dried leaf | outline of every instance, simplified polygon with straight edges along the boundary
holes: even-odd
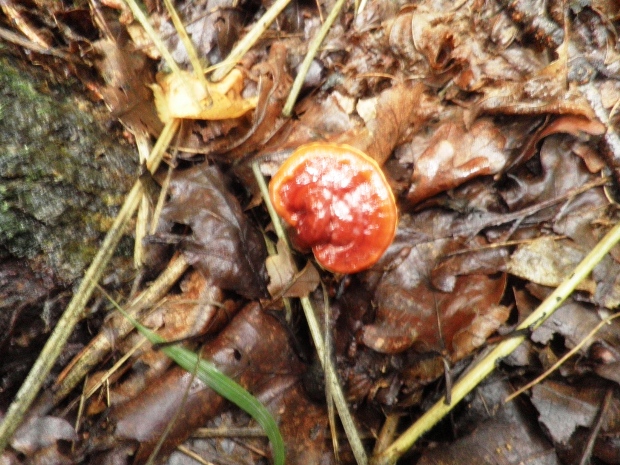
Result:
[[[103,57],[95,62],[100,73],[104,78],[106,85],[100,89],[101,95],[113,114],[120,118],[130,129],[143,131],[152,134],[159,134],[163,126],[157,116],[147,84],[153,82],[153,77],[144,54],[132,48],[122,48],[116,43],[109,40],[100,40],[93,44],[94,49]]]
[[[536,283],[552,287],[556,287],[566,278],[570,275],[585,255],[584,251],[576,244],[568,240],[559,240],[549,237],[540,237],[520,246],[512,255],[507,267],[508,272],[512,274]],[[586,279],[579,284],[578,289],[586,291],[593,294],[597,286],[592,279]]]
[[[312,263],[308,262],[301,272],[295,273],[296,265],[290,252],[289,247],[280,240],[277,246],[278,254],[268,257],[266,261],[266,266],[270,281],[268,285],[269,294],[273,297],[305,297],[319,285],[320,279],[318,272]]]
[[[387,160],[396,146],[410,140],[415,129],[422,123],[437,113],[439,104],[435,99],[425,94],[425,88],[421,84],[408,82],[407,83],[397,84],[381,93],[370,102],[370,108],[365,111],[360,110],[360,106],[358,102],[358,111],[364,119],[365,126],[344,133],[332,141],[348,144],[360,149],[376,160],[381,166]]]
[[[240,97],[243,81],[243,74],[238,70],[233,70],[221,82],[205,85],[206,80],[199,79],[192,73],[184,72],[180,74],[156,75],[157,83],[151,86],[154,95],[156,108],[160,119],[164,123],[173,118],[208,120],[219,120],[240,117],[257,106],[257,96],[246,100]]]

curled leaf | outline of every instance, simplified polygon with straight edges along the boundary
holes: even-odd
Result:
[[[219,120],[239,117],[256,107],[257,98],[244,99],[239,96],[242,89],[243,77],[240,71],[234,70],[220,82],[211,84],[204,79],[198,79],[194,74],[187,72],[169,74],[164,76],[160,74],[156,77],[158,83],[151,86],[154,96],[158,114],[162,121],[166,122],[173,118],[207,120]]]

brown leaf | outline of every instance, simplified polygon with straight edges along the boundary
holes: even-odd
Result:
[[[140,441],[135,463],[143,463],[167,427],[171,426],[161,450],[161,455],[167,455],[179,444],[189,437],[193,431],[215,415],[219,414],[226,404],[222,398],[185,370],[174,368],[148,387],[140,396],[113,409],[109,416],[115,427],[115,437],[120,440]],[[275,318],[262,311],[258,304],[251,304],[242,310],[220,334],[202,349],[201,356],[211,361],[222,371],[251,392],[258,392],[279,376],[298,376],[302,370],[300,361],[289,345],[287,332]]]
[[[272,297],[305,297],[319,285],[320,279],[318,272],[312,263],[308,262],[302,271],[295,273],[296,265],[290,252],[289,247],[280,240],[277,246],[278,254],[269,256],[266,261],[266,266],[269,277],[268,291]]]
[[[467,356],[475,350],[485,344],[488,337],[497,331],[500,326],[505,323],[510,314],[510,308],[500,305],[490,307],[484,314],[477,314],[468,326],[455,333],[452,342],[454,352],[451,357],[454,361],[459,360]]]
[[[287,48],[282,44],[274,43],[271,47],[267,61],[259,63],[252,68],[251,72],[255,80],[259,83],[258,90],[258,102],[255,110],[252,115],[252,124],[245,134],[233,141],[227,141],[227,145],[222,149],[227,159],[233,159],[242,158],[256,151],[257,147],[262,147],[271,143],[271,139],[284,127],[291,122],[282,116],[281,112],[292,85],[292,79],[288,72],[286,60],[287,56]],[[282,150],[278,143],[277,150]]]
[[[480,113],[516,115],[543,115],[548,114],[580,116],[590,120],[595,120],[595,116],[591,106],[585,97],[578,91],[573,89],[565,90],[564,84],[555,77],[551,80],[547,78],[536,81],[529,80],[525,82],[504,82],[493,85],[487,85],[482,90],[484,95],[475,106],[471,118]]]
[[[437,114],[439,106],[437,99],[425,93],[425,86],[408,81],[404,83],[398,83],[373,97],[359,101],[335,91],[320,101],[309,104],[305,112],[287,135],[287,140],[280,145],[280,149],[298,146],[313,141],[331,142],[350,145],[361,150],[377,161],[380,166],[384,164],[396,146],[410,140],[418,126]]]
[[[414,170],[412,178],[412,185],[408,194],[408,200],[414,204],[443,191],[454,188],[475,177],[497,173],[502,170],[506,162],[506,156],[504,152],[505,138],[495,126],[489,120],[478,120],[468,132],[463,125],[452,122],[445,123],[437,129],[428,147],[414,162]]]
[[[103,98],[113,114],[119,118],[131,129],[157,135],[163,127],[162,123],[157,117],[151,94],[146,86],[154,80],[144,54],[130,47],[122,48],[116,43],[109,40],[100,40],[93,44],[94,48],[103,57],[95,63],[105,82],[105,86],[100,89]]]
[[[504,292],[505,278],[503,274],[493,277],[482,274],[459,275],[456,269],[452,292],[442,292],[431,285],[431,271],[437,266],[441,257],[462,246],[458,243],[449,239],[433,240],[410,246],[419,232],[407,231],[409,237],[399,237],[392,249],[401,249],[400,261],[392,268],[384,273],[377,286],[374,299],[378,307],[376,319],[373,324],[364,326],[362,334],[362,342],[375,350],[384,353],[398,353],[412,346],[421,352],[443,351],[444,349],[453,355],[455,349],[453,342],[454,336],[465,328],[469,328],[475,318],[485,318],[488,312],[493,312]]]
[[[197,270],[191,270],[180,284],[181,294],[170,296],[150,311],[141,323],[157,330],[159,335],[169,341],[191,340],[200,336],[217,334],[239,310],[239,305],[232,305],[228,302],[223,302],[223,292]],[[99,409],[110,407],[137,396],[151,383],[158,379],[173,362],[162,350],[153,349],[151,344],[142,344],[143,338],[140,334],[134,332],[125,338],[114,341],[115,348],[122,353],[134,352],[131,361],[131,369],[128,365],[121,371],[114,374],[111,379],[114,384],[106,392],[106,406],[101,402],[101,398],[93,399],[89,407],[89,413],[94,413]],[[102,331],[99,337],[110,338],[118,333],[127,322],[123,315],[114,315]],[[75,358],[92,357],[104,348],[97,344],[93,355],[89,346]],[[88,380],[89,388],[96,385],[99,381],[96,376],[91,375]],[[116,382],[119,377],[122,381]]]
[[[381,93],[376,97],[364,102],[358,102],[357,109],[358,114],[363,118],[366,126],[345,133],[333,140],[335,142],[348,144],[360,149],[376,160],[382,166],[388,158],[396,146],[410,140],[414,132],[420,124],[433,116],[437,113],[439,106],[436,99],[425,94],[425,87],[418,83],[405,82],[397,84]],[[361,105],[365,102],[366,108]]]
[[[218,287],[235,291],[249,298],[266,296],[266,277],[264,263],[266,252],[262,236],[247,219],[238,202],[227,190],[221,172],[214,166],[201,165],[184,171],[175,171],[170,186],[171,199],[164,209],[161,217],[167,222],[191,226],[191,236],[182,239],[183,250],[189,261],[209,277]]]
[[[577,428],[591,426],[597,414],[604,392],[602,386],[595,388],[580,388],[552,381],[547,381],[533,386],[531,399],[539,414],[539,421],[544,425],[554,441],[561,444],[567,443]]]

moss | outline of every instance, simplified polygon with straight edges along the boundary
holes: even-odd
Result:
[[[35,259],[62,282],[69,283],[79,277],[94,255],[105,231],[113,219],[134,178],[136,168],[134,151],[121,143],[109,129],[93,116],[92,104],[80,101],[66,89],[55,89],[53,94],[38,91],[37,83],[39,78],[23,72],[8,57],[0,57],[0,243],[4,249],[3,254],[20,258]]]

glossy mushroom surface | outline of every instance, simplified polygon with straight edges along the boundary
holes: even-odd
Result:
[[[378,261],[393,240],[395,234],[398,216],[394,197],[390,187],[381,169],[375,161],[359,150],[349,146],[326,143],[312,143],[299,148],[284,163],[271,180],[269,187],[271,201],[278,213],[293,230],[292,239],[295,246],[302,248],[311,248],[319,265],[330,271],[340,273],[353,273],[369,268]]]

